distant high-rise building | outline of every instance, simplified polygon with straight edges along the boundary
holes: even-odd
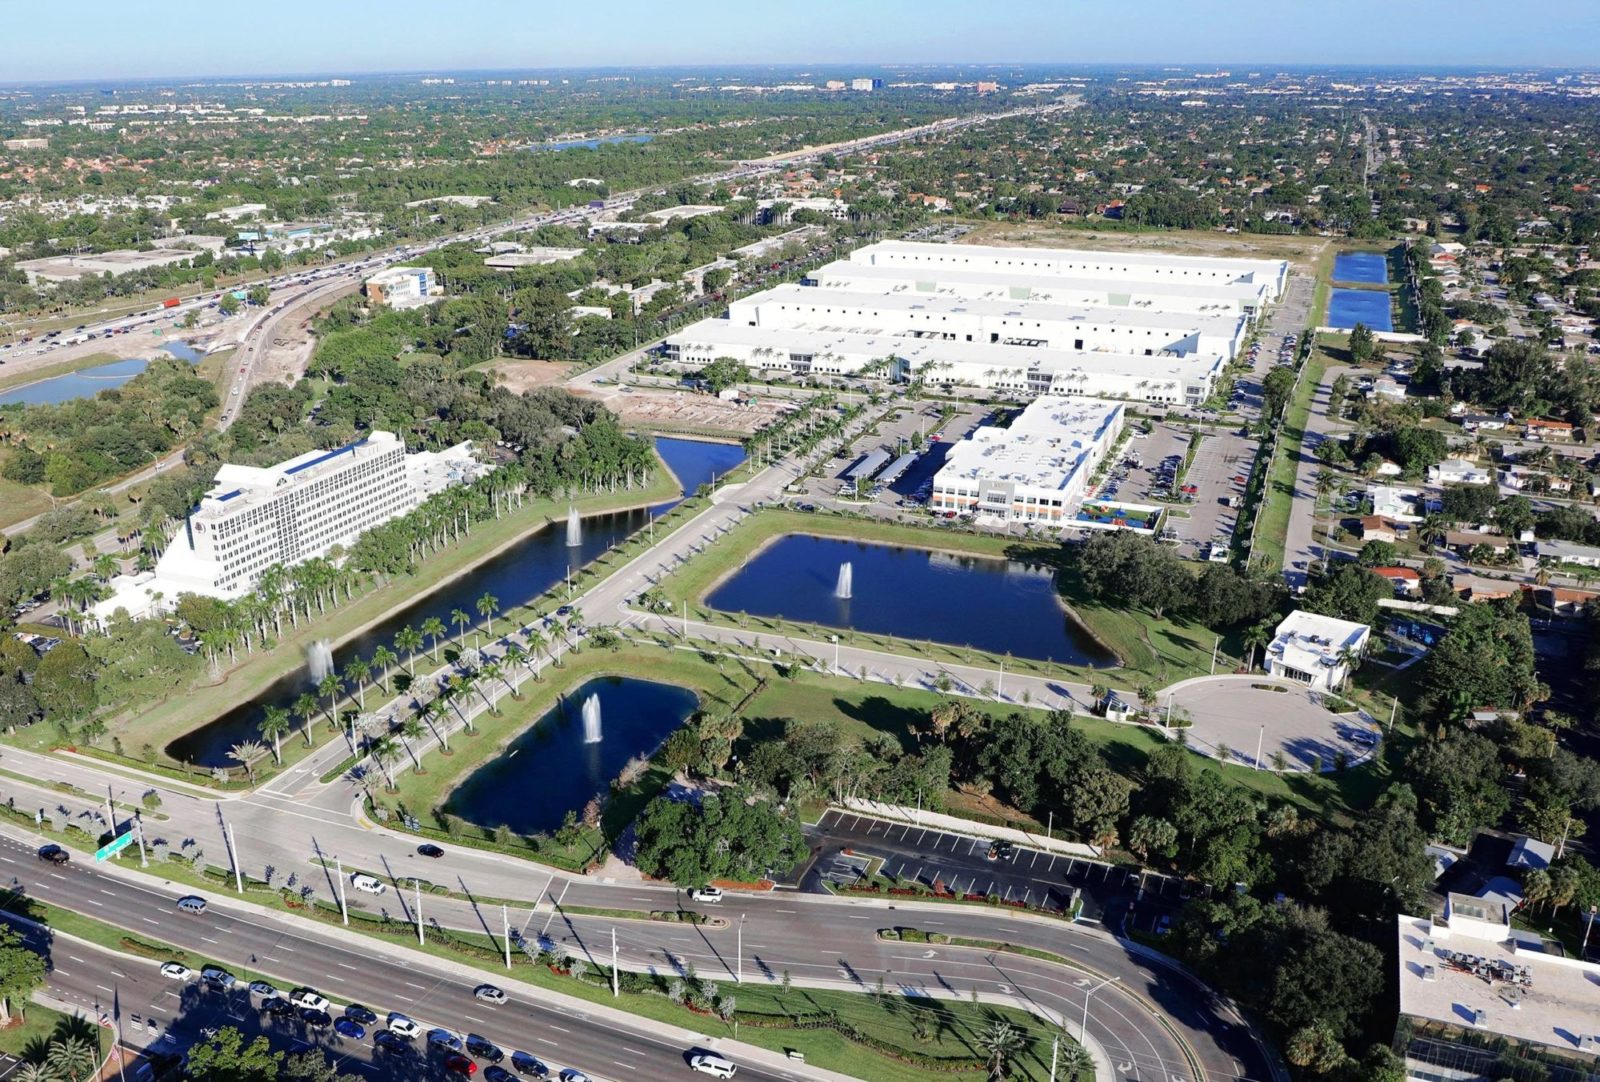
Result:
[[[851,80],[851,89],[857,91],[871,91],[882,89],[884,84],[882,78],[855,78]]]
[[[843,80],[827,80],[825,84],[825,88],[830,91],[840,91],[845,89],[847,85]]]

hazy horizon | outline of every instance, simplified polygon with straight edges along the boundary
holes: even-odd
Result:
[[[670,7],[633,0],[617,0],[601,20],[580,9],[538,10],[512,0],[466,0],[447,12],[422,0],[395,0],[381,9],[347,0],[282,0],[267,12],[239,7],[195,8],[178,0],[149,0],[139,5],[88,0],[75,6],[12,5],[4,84],[405,74],[432,72],[512,72],[629,68],[985,66],[1195,66],[1593,70],[1600,31],[1600,5],[1589,0],[1547,0],[1508,19],[1505,5],[1489,0],[1341,0],[1324,8],[1260,0],[1229,0],[1226,8],[1183,0],[1129,0],[1119,21],[1097,20],[1100,11],[1061,0],[1014,0],[982,9],[959,0],[816,0],[802,11],[778,9],[767,17],[731,0],[695,0]]]

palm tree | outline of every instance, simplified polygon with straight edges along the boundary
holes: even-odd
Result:
[[[45,1063],[56,1076],[70,1082],[78,1082],[93,1077],[99,1066],[98,1048],[80,1037],[70,1037],[64,1040],[52,1043]]]
[[[421,771],[420,762],[414,748],[414,743],[422,738],[424,731],[422,724],[415,716],[409,716],[401,723],[399,731],[406,751],[413,759],[414,769]]]
[[[444,715],[447,709],[443,699],[434,699],[426,703],[422,710],[422,715],[440,746],[442,751],[448,753],[450,749],[445,733]]]
[[[290,711],[301,720],[303,733],[307,748],[313,745],[309,729],[309,722],[317,709],[317,699],[311,692],[303,692],[295,700]]]
[[[327,717],[331,724],[337,724],[336,717],[336,711],[338,696],[342,688],[342,681],[338,673],[330,672],[317,683],[317,694],[328,697]]]
[[[366,679],[371,675],[371,665],[359,656],[354,656],[345,666],[343,674],[354,682],[358,701],[358,709],[364,711],[364,688]]]
[[[395,639],[396,646],[408,652],[407,663],[407,670],[408,676],[414,675],[414,662],[416,654],[423,644],[424,638],[423,634],[410,625],[406,625],[397,632]]]
[[[63,1078],[49,1067],[48,1063],[36,1063],[24,1062],[10,1078],[12,1082],[64,1082]]]
[[[1059,1058],[1060,1078],[1071,1080],[1076,1080],[1093,1074],[1095,1066],[1093,1056],[1081,1045],[1063,1043],[1059,1050]]]
[[[483,681],[493,688],[496,683],[504,683],[508,690],[510,686],[505,677],[505,667],[499,660],[486,660],[481,669],[481,674]],[[496,708],[498,693],[489,697],[488,704],[491,713],[499,714]]]
[[[477,613],[486,620],[489,635],[493,638],[493,620],[499,606],[499,599],[488,593],[484,593],[477,601],[475,605]]]
[[[253,762],[268,750],[260,742],[252,739],[239,742],[231,747],[228,752],[228,757],[245,767],[251,785],[254,785]]]
[[[438,661],[438,641],[446,634],[446,627],[442,620],[436,616],[430,616],[423,622],[422,633],[431,639],[431,652],[434,662]]]
[[[393,738],[387,735],[382,735],[370,741],[367,749],[369,757],[377,764],[384,774],[389,791],[393,791],[395,787],[390,767],[401,752]]]
[[[1009,1075],[1010,1062],[1025,1046],[1027,1042],[1022,1032],[1008,1022],[996,1019],[976,1035],[976,1042],[986,1055],[986,1063],[990,1082],[1003,1082]]]
[[[1247,672],[1254,670],[1255,656],[1257,649],[1264,649],[1272,640],[1276,631],[1269,620],[1262,620],[1246,629],[1241,636],[1242,642],[1249,650],[1247,665]]]
[[[258,728],[262,735],[271,741],[275,762],[281,766],[281,736],[290,729],[289,710],[275,705],[267,705],[265,709],[265,715]]]
[[[452,610],[449,620],[458,628],[458,648],[464,651],[464,629],[472,622],[469,614],[460,608]]]
[[[538,657],[539,651],[546,648],[547,641],[543,633],[536,629],[529,629],[526,637],[532,656],[533,675],[535,680],[539,679]]]
[[[385,695],[390,694],[389,682],[392,668],[398,661],[398,656],[387,645],[380,645],[374,650],[371,662],[372,666],[378,674]]]

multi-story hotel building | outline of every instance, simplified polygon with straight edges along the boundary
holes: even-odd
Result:
[[[418,505],[427,493],[471,477],[480,468],[464,444],[445,452],[406,455],[404,442],[391,432],[373,431],[364,439],[333,450],[312,452],[270,467],[222,465],[213,485],[162,554],[154,573],[117,579],[113,596],[95,605],[94,613],[104,620],[120,608],[137,618],[171,606],[185,593],[231,599],[253,590],[264,570],[274,565],[289,566],[327,554],[337,546],[349,547],[363,532],[398,517]]]

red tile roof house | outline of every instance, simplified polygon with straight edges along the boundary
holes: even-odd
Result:
[[[1397,594],[1415,594],[1421,590],[1421,573],[1414,568],[1394,566],[1395,567],[1374,567],[1369,569],[1375,574],[1389,581]]]

